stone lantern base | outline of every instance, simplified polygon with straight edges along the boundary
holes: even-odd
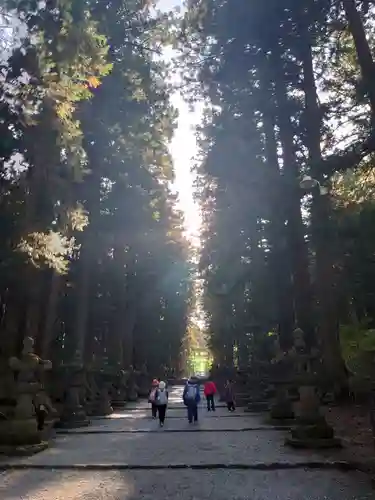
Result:
[[[67,428],[74,428],[85,427],[90,425],[91,421],[87,416],[85,411],[83,407],[79,405],[73,407],[69,406],[65,406],[62,413],[59,421],[55,425],[56,428],[66,429]]]
[[[270,415],[269,419],[272,424],[273,421],[279,424],[284,422],[289,424],[294,421],[294,412],[291,400],[289,399],[287,389],[283,387],[277,387],[276,392],[276,396],[274,401],[270,409]]]
[[[126,388],[127,378],[127,373],[121,369],[116,371],[114,379],[112,382],[112,386],[110,389],[110,394],[111,404],[113,409],[122,409],[126,406],[127,402],[127,392]]]
[[[249,403],[248,402],[247,408],[243,411],[248,412],[255,412],[255,413],[259,412],[264,412],[269,410],[269,402],[267,401],[253,401]]]
[[[47,448],[49,443],[43,439],[44,431],[38,431],[37,426],[36,418],[27,418],[23,419],[17,418],[10,418],[12,419],[0,421],[0,454],[19,456],[26,455],[32,455]]]
[[[105,387],[100,390],[97,400],[96,400],[92,409],[90,415],[94,417],[107,416],[113,414],[113,408],[111,404],[108,391]]]
[[[138,399],[138,393],[136,384],[129,384],[127,388],[127,400],[130,402],[136,402]]]
[[[305,383],[299,387],[300,400],[296,405],[296,425],[291,430],[291,436],[286,440],[286,444],[294,447],[303,448],[319,449],[326,448],[336,448],[341,446],[341,441],[334,437],[334,430],[327,422],[325,418],[320,412],[320,402],[315,387],[312,383],[308,384]]]
[[[60,420],[56,423],[55,427],[60,428],[71,428],[84,427],[89,425],[90,421],[87,417],[86,412],[81,403],[83,398],[82,395],[85,382],[85,371],[80,361],[71,363],[62,367],[65,380],[66,393],[62,411],[60,416]]]
[[[266,424],[278,427],[284,427],[287,429],[291,428],[291,426],[295,425],[295,419],[293,418],[273,418],[272,416],[268,416],[265,420]]]
[[[117,392],[112,398],[112,407],[115,411],[116,410],[124,409],[127,403],[126,399],[126,395],[121,392]]]
[[[331,448],[338,448],[342,446],[341,440],[335,437],[333,428],[328,424],[323,416],[319,416],[321,417],[313,419],[303,418],[299,418],[296,423],[297,425],[291,429],[291,436],[286,439],[286,444],[298,448],[320,449]]]
[[[263,412],[268,411],[270,407],[269,396],[269,388],[256,381],[252,388],[245,412]]]
[[[290,437],[286,439],[284,443],[294,448],[305,449],[325,449],[342,448],[342,443],[338,438],[324,439],[307,439],[300,440],[302,439],[295,439]]]

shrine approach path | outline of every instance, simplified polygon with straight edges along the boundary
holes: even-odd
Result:
[[[31,457],[10,459],[0,462],[0,500],[7,500],[223,500],[324,500],[362,500],[375,498],[369,477],[358,472],[343,472],[338,467],[341,457],[340,452],[327,452],[297,451],[284,446],[286,431],[276,430],[264,423],[264,416],[245,413],[240,409],[232,414],[220,406],[215,413],[206,411],[203,400],[200,406],[199,423],[190,426],[186,418],[186,410],[181,401],[182,387],[173,387],[170,393],[170,404],[164,429],[160,429],[157,422],[150,419],[150,411],[146,402],[131,403],[124,411],[115,413],[108,418],[95,419],[90,427],[66,431],[56,436],[49,449]]]

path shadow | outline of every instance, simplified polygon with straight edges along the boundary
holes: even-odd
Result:
[[[336,471],[284,470],[280,471],[198,470],[180,470],[124,471],[39,471],[37,476],[29,471],[18,471],[11,481],[6,480],[6,490],[0,490],[2,500],[152,500],[189,500],[193,499],[206,500],[247,500],[251,499],[262,500],[300,500],[306,498],[310,500],[369,500],[375,497],[366,477],[359,474],[346,474]],[[27,488],[21,485],[27,481]]]

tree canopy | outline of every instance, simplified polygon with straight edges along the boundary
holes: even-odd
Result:
[[[2,239],[0,243],[1,355],[19,354],[24,337],[34,337],[38,354],[51,357],[56,366],[77,360],[86,365],[126,369],[147,366],[156,373],[166,366],[178,369],[190,348],[203,349],[201,308],[215,363],[248,366],[276,334],[283,350],[291,347],[293,329],[301,327],[310,346],[320,349],[326,368],[341,381],[345,377],[347,357],[353,358],[349,333],[357,328],[356,345],[363,350],[375,321],[373,302],[373,155],[375,147],[375,109],[373,48],[375,11],[371,2],[351,0],[275,0],[261,3],[253,1],[189,0],[181,17],[158,12],[152,2],[115,0],[109,2],[58,0],[40,3],[29,0],[3,0],[1,14],[10,29],[3,32],[0,86],[0,191]],[[204,103],[205,109],[197,131],[198,151],[194,164],[195,193],[202,215],[200,247],[193,250],[184,233],[184,219],[173,190],[174,167],[169,148],[179,114],[170,101],[176,89],[189,101]],[[178,53],[175,68],[163,58],[164,47],[170,43]],[[195,253],[199,252],[199,277],[195,276]],[[169,78],[179,69],[181,78]]]
[[[256,339],[265,341],[269,332],[277,333],[284,349],[291,345],[293,328],[302,328],[309,343],[321,348],[326,367],[336,376],[345,377],[339,340],[339,324],[349,324],[354,312],[357,318],[372,318],[371,308],[371,233],[365,231],[365,220],[371,219],[371,166],[374,147],[374,110],[373,89],[374,67],[372,52],[374,10],[370,2],[315,0],[300,2],[296,0],[277,0],[271,2],[204,0],[190,0],[180,34],[181,64],[187,98],[191,100],[203,100],[207,105],[199,135],[199,152],[196,164],[196,195],[203,209],[202,247],[200,266],[204,284],[204,301],[210,341],[216,361],[223,364],[236,362],[248,365]],[[304,176],[311,178],[310,187],[301,182]],[[366,278],[360,273],[365,269],[369,273]]]
[[[89,365],[124,368],[149,366],[156,373],[164,364],[179,369],[181,348],[190,309],[190,248],[184,234],[183,215],[176,205],[177,199],[171,188],[174,172],[169,146],[178,114],[171,104],[166,65],[158,55],[168,36],[169,17],[156,12],[148,2],[115,0],[109,2],[60,0],[44,2],[10,0],[3,3],[2,14],[9,24],[12,41],[4,46],[0,81],[1,117],[0,155],[1,159],[0,193],[2,238],[0,243],[1,263],[1,347],[4,356],[18,354],[24,338],[28,336],[35,338],[38,355],[52,357],[56,365],[80,359]]]

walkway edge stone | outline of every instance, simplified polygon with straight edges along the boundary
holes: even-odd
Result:
[[[99,430],[74,430],[76,429],[68,430],[60,430],[56,432],[56,435],[74,435],[107,434],[141,434],[152,433],[156,434],[173,433],[192,433],[196,432],[203,433],[212,433],[214,432],[219,433],[223,432],[230,433],[260,431],[283,431],[288,430],[283,426],[272,426],[274,427],[266,426],[261,426],[255,427],[232,429],[234,428],[206,429],[197,428],[185,429],[171,429],[163,428],[162,430],[158,429],[152,429],[114,430],[107,429]]]
[[[334,469],[344,471],[353,471],[370,472],[359,463],[348,461],[309,461],[296,463],[284,462],[274,462],[266,463],[262,462],[250,464],[239,463],[225,464],[220,463],[204,464],[193,464],[189,465],[185,464],[153,465],[141,465],[120,463],[104,464],[84,464],[58,465],[15,463],[0,463],[0,472],[6,471],[29,470],[49,470],[53,471],[60,470],[92,470],[96,471],[105,470],[143,470],[147,471],[160,470],[179,470],[183,469],[200,470],[216,470],[220,469],[233,470],[257,470],[264,471],[273,470],[304,469],[317,470]]]

